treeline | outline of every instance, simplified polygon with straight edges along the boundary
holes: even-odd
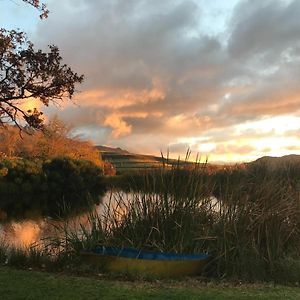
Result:
[[[26,211],[36,210],[45,215],[57,216],[82,208],[99,201],[99,196],[104,193],[105,189],[103,178],[103,171],[106,167],[98,150],[89,142],[71,137],[70,130],[60,119],[54,118],[39,131],[25,126],[22,130],[16,126],[7,126],[0,129],[0,210],[2,214],[14,217],[23,217]]]
[[[32,160],[20,158],[14,159],[2,159],[0,162],[0,210],[9,217],[22,217],[27,212],[35,210],[42,214],[55,217],[65,215],[76,210],[88,207],[88,205],[100,202],[100,195],[104,193],[106,188],[103,179],[103,173],[102,169],[91,162],[86,160],[77,160],[64,157],[43,161],[38,159]]]
[[[59,156],[63,156],[75,159],[81,159],[90,161],[99,166],[103,167],[104,165],[103,161],[102,161],[100,152],[88,141],[82,141],[76,138],[70,136],[70,129],[63,122],[56,118],[54,118],[42,128],[44,129],[38,131],[28,127],[22,128],[22,132],[17,126],[8,126],[0,128],[0,157],[7,158],[18,157],[28,159],[39,159],[43,160]]]

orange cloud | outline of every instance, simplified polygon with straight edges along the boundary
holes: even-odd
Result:
[[[128,125],[124,120],[123,122],[122,117],[117,114],[112,114],[108,116],[107,116],[104,122],[104,125],[107,125],[113,128],[112,136],[113,138],[117,138],[130,134],[132,129],[130,125]]]
[[[117,109],[123,107],[129,106],[133,104],[141,103],[145,103],[153,101],[163,100],[166,94],[162,84],[161,84],[159,80],[153,79],[152,82],[152,87],[148,89],[138,90],[133,89],[129,88],[125,89],[113,89],[109,88],[105,89],[90,89],[77,95],[77,99],[76,103],[82,106],[88,106],[92,105],[99,106],[104,106],[113,109]]]

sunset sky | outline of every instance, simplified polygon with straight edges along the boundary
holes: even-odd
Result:
[[[66,103],[60,108],[49,107],[45,111],[47,116],[56,114],[67,123],[73,125],[76,133],[98,144],[124,148],[133,152],[159,155],[160,151],[169,148],[174,155],[183,154],[187,148],[204,156],[208,155],[209,161],[249,161],[264,155],[279,156],[292,153],[300,155],[300,1],[272,0],[130,0],[44,0],[50,11],[48,19],[40,21],[37,10],[17,0],[0,0],[0,27],[21,29],[25,31],[38,48],[45,49],[48,44],[54,44],[58,46],[65,61],[77,72],[85,75],[85,82],[79,87],[73,103]]]

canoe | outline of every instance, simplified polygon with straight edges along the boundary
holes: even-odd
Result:
[[[203,270],[204,265],[205,265],[211,256],[207,254],[188,254],[166,253],[146,251],[130,248],[98,247],[91,251],[82,252],[82,256],[87,263],[100,267],[106,271],[116,273],[125,273],[155,276],[156,277],[173,278],[178,277],[199,275]]]

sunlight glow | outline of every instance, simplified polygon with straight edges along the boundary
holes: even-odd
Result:
[[[241,133],[242,131],[249,130],[256,130],[262,132],[269,132],[273,131],[272,134],[276,133],[281,134],[282,134],[288,131],[295,130],[299,130],[300,128],[300,117],[296,116],[279,116],[277,117],[267,118],[260,120],[251,122],[247,122],[236,126],[237,130],[237,133]]]

